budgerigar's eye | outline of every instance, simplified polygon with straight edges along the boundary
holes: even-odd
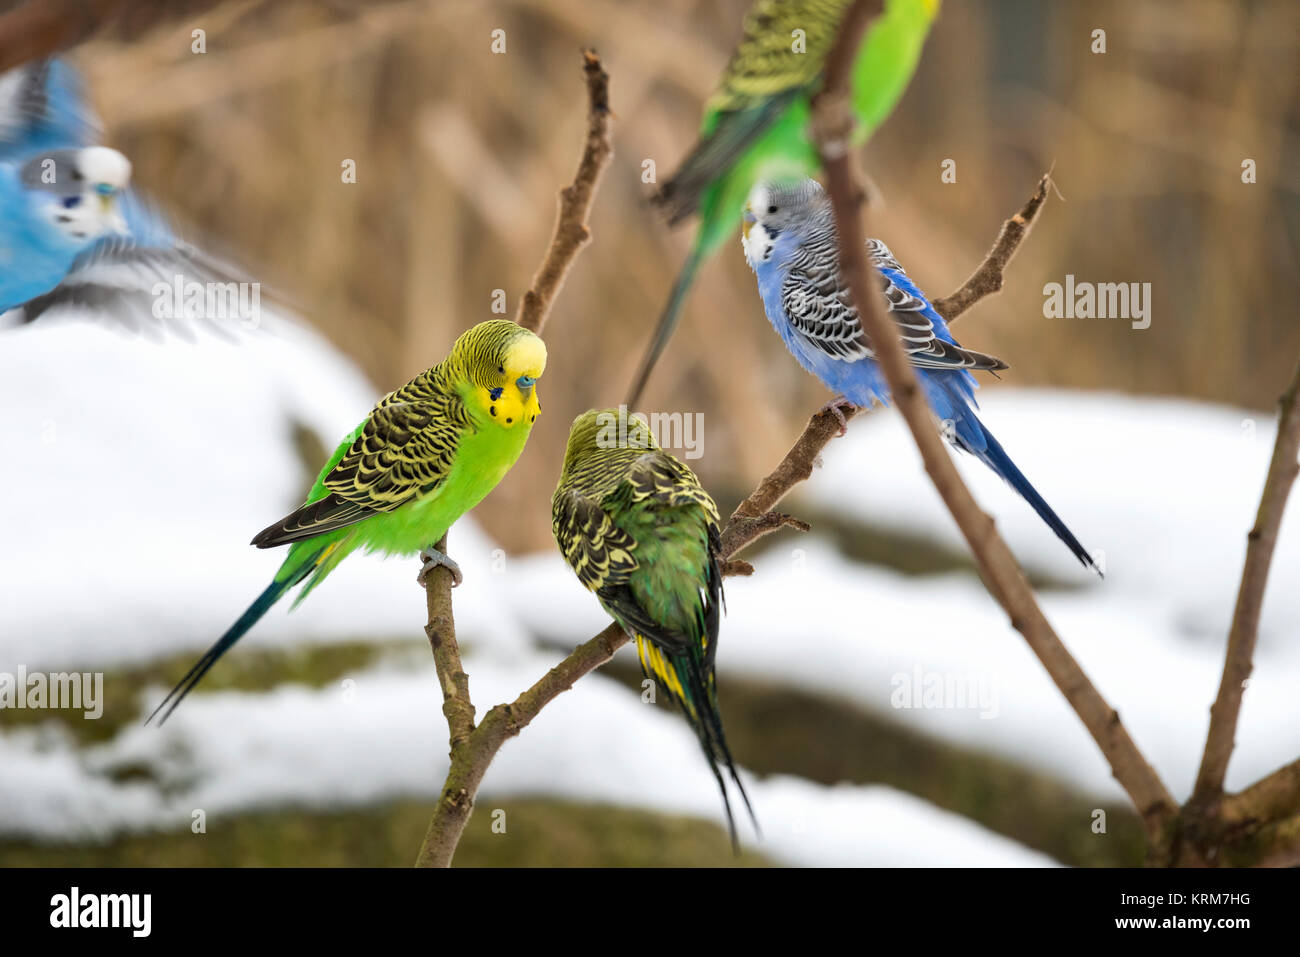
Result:
[[[503,364],[498,366],[498,371],[500,374],[504,374],[504,368]]]
[[[82,198],[79,194],[63,198],[62,204],[64,207],[69,209],[77,207],[81,203]]]
[[[777,213],[778,209],[777,205],[770,205],[767,211],[769,215]]]

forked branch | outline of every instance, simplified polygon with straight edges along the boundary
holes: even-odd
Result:
[[[839,235],[842,272],[849,285],[865,333],[872,344],[896,406],[909,427],[930,478],[967,541],[987,587],[1023,636],[1102,750],[1115,776],[1134,802],[1154,842],[1178,811],[1173,798],[1128,734],[1115,710],[1103,699],[1049,624],[1008,546],[996,530],[993,520],[980,509],[944,448],[927,403],[900,340],[899,331],[880,309],[879,280],[865,253],[865,232],[862,221],[863,191],[855,181],[848,147],[853,122],[846,105],[850,63],[868,19],[849,13],[829,59],[824,89],[813,105],[813,133],[821,154]],[[879,0],[857,0],[854,9],[879,9]]]
[[[1270,464],[1254,525],[1248,534],[1246,556],[1227,644],[1224,668],[1216,700],[1211,708],[1211,720],[1192,803],[1201,804],[1222,794],[1228,764],[1233,748],[1243,692],[1252,670],[1263,599],[1280,527],[1288,498],[1300,469],[1300,363],[1279,402],[1280,410],[1277,434]]]
[[[417,866],[449,866],[472,810],[474,797],[488,765],[505,738],[518,732],[545,703],[567,687],[543,679],[515,703],[529,716],[516,718],[513,705],[499,705],[488,712],[480,726],[474,724],[475,709],[470,696],[469,681],[462,664],[454,626],[451,598],[452,575],[447,568],[438,566],[425,578],[428,614],[427,631],[444,700],[443,710],[449,724],[450,770],[417,860]],[[588,93],[588,131],[574,182],[561,191],[556,227],[543,262],[521,303],[516,322],[540,334],[561,286],[579,252],[591,239],[586,221],[595,191],[613,153],[610,135],[609,77],[594,50],[583,50],[583,71]],[[600,645],[596,642],[592,655],[599,655]],[[445,552],[446,538],[436,547]]]

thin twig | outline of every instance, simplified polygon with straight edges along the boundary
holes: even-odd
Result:
[[[543,707],[575,682],[609,660],[630,638],[614,623],[578,647],[531,688],[509,704],[493,707],[476,728],[472,725],[474,712],[455,642],[450,613],[450,572],[438,567],[428,576],[434,583],[429,590],[430,623],[428,631],[444,693],[444,709],[452,735],[451,766],[416,866],[448,866],[470,815],[479,784],[501,745],[533,720]],[[761,481],[753,494],[734,513],[721,534],[724,575],[745,575],[753,571],[747,563],[733,560],[735,554],[763,535],[786,525],[807,531],[808,525],[795,518],[770,510],[793,486],[809,477],[815,457],[838,431],[838,422],[830,412],[822,411],[812,417],[803,435],[775,470]]]
[[[935,300],[932,304],[949,325],[982,298],[1000,291],[1004,281],[1004,271],[1030,229],[1047,196],[1051,181],[1049,173],[1042,176],[1035,192],[1020,210],[1004,223],[997,239],[980,265],[959,289],[950,296]]]
[[[1233,749],[1243,690],[1251,673],[1263,599],[1280,526],[1290,491],[1300,470],[1300,363],[1281,398],[1278,428],[1269,469],[1254,524],[1247,537],[1247,551],[1234,614],[1229,634],[1221,683],[1214,703],[1204,752],[1191,804],[1202,804],[1221,795],[1228,765]]]
[[[608,661],[630,638],[619,625],[613,623],[581,645],[514,701],[493,707],[459,749],[453,744],[452,767],[418,861],[419,866],[444,866],[449,863],[468,816],[479,784],[501,745],[529,724],[547,704],[587,674]],[[786,525],[807,531],[808,525],[790,516],[769,511],[747,516],[738,509],[722,532],[724,576],[751,574],[749,563],[732,560],[735,554],[762,535]],[[814,459],[813,444],[819,436],[822,445],[837,433],[838,423],[830,413],[814,414],[805,433],[788,456],[771,475],[767,476],[747,502],[776,501],[802,479],[788,461],[798,451]],[[433,574],[442,574],[446,570],[439,568]],[[831,420],[828,428],[822,418]]]
[[[589,97],[588,130],[585,145],[573,183],[561,191],[555,230],[547,254],[518,310],[516,322],[534,332],[540,333],[555,297],[580,249],[590,241],[591,236],[587,221],[592,199],[604,170],[609,164],[613,151],[609,128],[611,116],[608,87],[609,78],[594,50],[583,50],[584,70]]]
[[[542,680],[512,705],[500,705],[491,709],[477,729],[474,724],[475,711],[456,639],[451,602],[452,575],[445,567],[437,567],[425,579],[429,617],[426,627],[443,696],[450,742],[448,774],[417,859],[417,867],[449,866],[470,816],[478,786],[500,744],[530,721],[537,710],[572,683],[583,671],[562,686]],[[583,67],[588,93],[588,133],[574,182],[561,191],[556,229],[542,265],[520,306],[517,322],[535,332],[541,333],[556,295],[578,253],[591,237],[586,221],[598,182],[613,153],[610,138],[609,78],[594,50],[583,50]],[[603,645],[598,638],[586,644],[588,671],[609,658],[619,645],[612,645],[604,659],[599,656]],[[445,553],[446,537],[436,547]],[[514,717],[517,709],[527,717]]]
[[[724,546],[727,542],[727,537],[738,517],[759,518],[772,510],[794,486],[810,478],[817,458],[831,439],[838,435],[841,427],[837,418],[830,411],[823,409],[814,414],[803,432],[776,468],[758,484],[754,492],[739,505],[733,514],[724,535]],[[840,406],[846,422],[860,411],[855,407]],[[745,543],[734,543],[733,552]]]
[[[1132,740],[1113,708],[1103,699],[1052,629],[1009,548],[996,530],[993,520],[979,508],[942,444],[915,373],[908,362],[897,331],[879,308],[878,279],[865,254],[865,232],[862,221],[863,192],[854,180],[848,145],[852,121],[846,106],[851,51],[856,49],[864,21],[849,15],[830,56],[824,91],[813,101],[813,133],[822,156],[839,235],[842,272],[895,404],[907,423],[931,479],[967,541],[987,587],[1025,639],[1101,748],[1116,777],[1136,806],[1152,839],[1158,839],[1178,810],[1170,794]],[[879,7],[878,2],[859,1],[854,7]]]
[[[450,603],[450,572],[439,566],[429,575],[429,624],[427,628],[444,694],[444,709],[451,735],[451,766],[417,861],[417,866],[448,866],[470,815],[479,784],[501,745],[533,720],[543,707],[575,682],[609,660],[630,639],[620,626],[612,624],[577,648],[533,686],[509,704],[492,707],[477,727],[472,726],[474,712],[455,640]],[[769,509],[795,484],[809,477],[812,461],[839,428],[831,412],[821,412],[813,416],[805,432],[789,455],[730,519],[722,534],[724,575],[748,574],[753,570],[747,563],[730,561],[737,552],[761,536],[787,525],[807,531],[807,523]],[[807,458],[803,469],[789,463],[796,453]],[[741,514],[748,504],[751,514]]]

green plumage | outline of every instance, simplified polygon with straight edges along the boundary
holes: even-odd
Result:
[[[187,674],[153,714],[165,708],[164,721],[213,664],[288,590],[303,583],[294,607],[349,554],[359,548],[391,555],[413,555],[436,544],[459,517],[476,505],[499,483],[521,454],[539,410],[534,385],[545,369],[546,349],[539,337],[508,320],[493,320],[476,325],[458,338],[447,358],[380,400],[367,418],[342,441],[321,472],[304,505],[256,535],[252,543],[261,548],[289,544],[288,554],[267,590]]]
[[[644,671],[677,703],[698,737],[722,793],[733,840],[735,832],[727,791],[717,765],[725,764],[747,807],[748,801],[725,741],[717,701],[714,666],[722,600],[719,518],[715,504],[689,467],[659,448],[646,425],[613,409],[588,411],[576,419],[571,430],[562,474],[552,500],[553,532],[562,553],[579,578],[636,643]]]
[[[851,0],[758,0],[747,15],[741,40],[706,107],[698,143],[653,198],[673,225],[698,212],[700,221],[689,257],[678,277],[626,402],[634,406],[680,315],[686,294],[702,261],[735,235],[749,190],[760,180],[783,181],[813,176],[819,169],[819,157],[808,135],[811,100],[820,87],[825,63]],[[928,30],[939,6],[939,0],[886,0],[884,12],[870,25],[853,64],[851,100],[856,119],[855,145],[865,142],[893,110],[913,74]]]

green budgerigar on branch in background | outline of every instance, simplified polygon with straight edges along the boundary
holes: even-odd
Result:
[[[702,262],[736,234],[748,195],[755,182],[793,180],[815,175],[821,164],[808,132],[811,100],[820,87],[825,62],[852,0],[757,0],[746,17],[742,40],[730,59],[717,90],[707,103],[699,142],[654,198],[673,226],[698,212],[700,220],[690,253],[677,278],[626,400],[634,408],[679,318],[688,291]],[[869,25],[852,67],[851,105],[856,118],[855,146],[865,142],[889,115],[909,83],[941,0],[883,0],[883,12]]]
[[[288,554],[270,585],[190,670],[152,714],[165,720],[215,663],[290,589],[302,583],[294,608],[348,555],[358,548],[393,555],[421,555],[420,582],[437,565],[447,566],[458,585],[462,577],[458,566],[435,547],[455,521],[478,503],[496,486],[519,458],[540,410],[535,386],[545,369],[547,354],[542,339],[508,319],[481,322],[458,337],[446,359],[380,400],[368,417],[342,441],[322,470],[304,505],[256,535],[251,543],[262,548],[289,544]]]
[[[621,409],[583,412],[572,424],[561,476],[552,501],[553,531],[562,554],[581,581],[636,644],[643,670],[678,706],[696,734],[721,791],[733,845],[737,844],[731,807],[719,764],[725,765],[753,820],[753,812],[727,746],[718,707],[714,669],[722,601],[719,517],[714,503],[689,467],[660,449],[646,424]]]

